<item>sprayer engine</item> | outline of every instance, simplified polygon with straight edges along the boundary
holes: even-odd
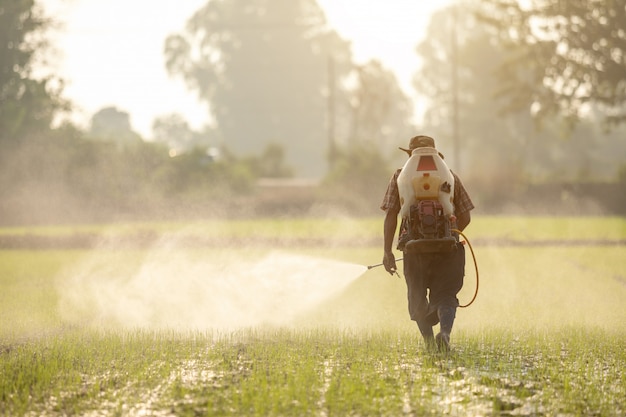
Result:
[[[449,252],[455,248],[456,240],[451,231],[450,217],[444,213],[444,209],[440,202],[435,200],[421,200],[410,207],[410,214],[407,220],[407,228],[408,234],[403,251],[411,253],[426,253]]]

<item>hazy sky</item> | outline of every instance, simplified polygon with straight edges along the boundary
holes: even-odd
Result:
[[[207,110],[184,85],[182,81],[169,78],[164,67],[163,47],[164,41],[169,34],[180,31],[189,17],[208,0],[149,1],[144,0],[42,0],[48,12],[64,25],[52,39],[56,49],[56,70],[67,82],[65,96],[73,101],[77,107],[73,120],[86,127],[91,115],[103,107],[113,105],[130,114],[133,128],[146,138],[151,137],[151,125],[154,117],[175,112],[182,113],[196,128],[207,121]],[[317,0],[325,11],[328,21],[344,39],[351,41],[354,56],[359,63],[372,58],[380,59],[386,67],[395,71],[402,86],[408,94],[414,95],[409,81],[419,65],[414,49],[418,41],[422,39],[432,11],[445,6],[451,0]]]

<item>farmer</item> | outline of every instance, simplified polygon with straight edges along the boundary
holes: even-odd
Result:
[[[404,252],[403,261],[403,270],[407,286],[408,308],[411,320],[416,322],[428,348],[436,346],[441,351],[449,351],[450,335],[459,303],[456,296],[463,286],[465,259],[464,246],[457,242],[455,250],[445,253],[429,253],[421,254]],[[386,212],[384,223],[384,249],[383,264],[387,272],[394,274],[397,269],[392,247],[401,205],[397,180],[402,169],[397,169],[389,183],[380,208]],[[456,223],[450,226],[461,231],[470,223],[470,211],[475,207],[457,175],[453,173],[454,181],[454,195],[453,200]],[[436,148],[434,139],[428,136],[419,135],[410,139],[409,149],[399,148],[410,155],[415,148],[426,147]],[[434,337],[433,326],[440,322],[440,332]],[[400,227],[400,235],[404,232],[405,225],[403,221]]]

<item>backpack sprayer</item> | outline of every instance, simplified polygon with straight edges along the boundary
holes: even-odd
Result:
[[[397,181],[401,207],[400,212],[402,219],[397,249],[409,254],[444,253],[454,251],[461,235],[471,250],[476,272],[476,290],[472,299],[469,303],[459,307],[466,307],[472,304],[476,298],[478,290],[479,278],[476,260],[471,244],[465,235],[455,227],[456,221],[453,202],[455,178],[441,156],[434,147],[419,147],[412,151],[411,156],[402,169]],[[369,269],[383,265],[383,263],[366,267]]]

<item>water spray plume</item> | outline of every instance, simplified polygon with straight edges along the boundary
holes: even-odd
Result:
[[[159,247],[150,251],[143,259],[135,259],[136,266],[122,265],[120,253],[115,260],[97,250],[74,270],[59,289],[61,313],[68,320],[82,320],[102,327],[200,329],[220,329],[229,330],[260,325],[288,326],[299,317],[342,291],[366,271],[365,266],[351,263],[281,252],[272,252],[263,256],[242,258],[240,254],[225,252],[198,259],[186,250]]]

